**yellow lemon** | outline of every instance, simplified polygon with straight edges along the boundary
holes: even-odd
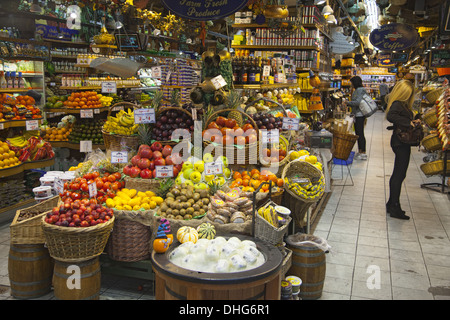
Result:
[[[151,200],[151,198],[150,197],[146,197],[142,199],[141,203],[145,203],[149,204]]]
[[[140,205],[137,205],[133,206],[133,211],[137,211],[140,210]]]
[[[152,209],[156,208],[157,204],[155,201],[150,201],[149,205],[151,209]]]
[[[138,193],[137,191],[137,196],[142,198],[142,199],[146,197],[147,197],[146,193],[139,191]]]
[[[130,211],[134,210],[133,209],[132,207],[128,205],[124,205],[123,208],[123,210]]]
[[[9,156],[10,158],[14,158],[15,156],[15,152],[13,151],[9,151]]]
[[[119,205],[115,207],[115,209],[120,210],[124,210],[123,207],[124,206]]]
[[[5,166],[4,161],[0,160],[0,168],[1,168]]]
[[[150,209],[150,205],[147,203],[143,203],[142,205],[141,203],[141,208],[145,210],[149,210]]]
[[[128,195],[132,198],[136,196],[137,192],[135,189],[130,189]]]
[[[313,164],[317,163],[317,157],[312,155],[311,155],[307,157],[306,157],[305,161],[309,163]]]
[[[299,157],[307,155],[309,155],[309,152],[306,150],[300,150],[299,152],[298,150]]]
[[[152,191],[145,191],[145,193],[147,197],[152,197],[157,195]]]
[[[106,200],[106,204],[108,208],[114,208],[116,204],[115,203],[113,199],[109,198]]]
[[[140,198],[135,198],[131,199],[128,203],[128,205],[132,207],[139,206],[140,204]]]
[[[3,161],[5,166],[9,166],[10,164],[10,160],[8,159],[4,159]]]
[[[127,194],[128,194],[129,190],[128,188],[124,188],[122,189],[121,190],[121,191]]]
[[[123,199],[118,196],[117,196],[113,198],[114,202],[115,202],[116,206],[121,206],[125,203],[123,203]]]
[[[151,201],[152,201],[156,202],[157,205],[161,205],[164,201],[165,200],[161,197],[157,196],[155,197],[151,197]]]
[[[299,158],[299,152],[295,151],[292,151],[289,155],[290,160],[294,160],[298,158]]]

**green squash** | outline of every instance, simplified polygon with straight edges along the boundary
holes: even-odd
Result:
[[[205,222],[201,224],[197,227],[197,230],[199,239],[206,239],[210,240],[215,238],[216,234],[216,231],[215,226],[208,222]]]

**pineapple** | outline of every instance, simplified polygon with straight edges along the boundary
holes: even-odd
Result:
[[[151,105],[151,107],[155,109],[155,113],[157,112],[163,98],[163,92],[160,90],[155,92]]]
[[[229,109],[239,110],[242,111],[241,107],[240,106],[240,101],[241,97],[239,93],[235,90],[230,90],[226,104],[226,108]],[[237,111],[233,111],[229,112],[228,117],[230,119],[235,119],[238,125],[238,126],[242,127],[244,123],[242,113],[241,113]]]
[[[208,181],[209,193],[212,197],[213,196],[215,195],[217,191],[221,188],[221,185],[217,182],[213,180],[209,182]]]
[[[180,90],[176,89],[175,88],[172,92],[170,102],[172,107],[176,107],[178,108],[182,107],[181,101],[181,97]]]
[[[151,145],[151,128],[149,124],[140,124],[139,123],[137,132],[140,140],[140,144]]]
[[[174,183],[174,179],[170,178],[166,179],[162,179],[160,182],[158,190],[157,189],[156,194],[164,199],[165,199],[167,194],[170,190],[172,187]]]

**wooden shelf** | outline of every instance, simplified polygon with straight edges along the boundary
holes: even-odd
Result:
[[[233,86],[237,89],[270,89],[274,88],[293,87],[297,87],[301,86],[297,83],[278,83],[274,84],[236,84]]]
[[[97,108],[53,108],[46,108],[43,110],[47,113],[60,113],[79,114],[80,112],[80,110],[94,110],[94,114],[95,114],[95,110],[99,110],[101,112],[108,111],[110,107],[106,106],[105,107]]]
[[[9,89],[0,89],[0,93],[17,93],[26,92],[30,90],[43,90],[43,88],[24,88],[16,89],[13,88]]]
[[[63,90],[101,90],[102,87],[100,86],[93,86],[87,87],[89,86],[81,87],[65,87],[61,86],[60,89]],[[137,86],[119,86],[118,84],[117,89],[129,88],[127,89],[136,88],[140,88]],[[183,88],[185,87],[180,87]]]
[[[52,159],[48,159],[31,162],[27,162],[21,163],[21,164],[14,167],[4,169],[0,169],[0,178],[2,178],[21,173],[22,172],[26,170],[36,169],[46,167],[52,166],[54,164],[55,160],[53,157]]]
[[[15,210],[29,205],[37,203],[35,202],[37,201],[33,198],[31,198],[29,199],[24,200],[17,202],[17,203],[10,206],[5,207],[0,209],[0,214],[11,210]]]
[[[37,119],[19,120],[14,120],[0,121],[0,131],[1,129],[1,128],[6,129],[12,127],[26,127],[26,121],[31,121],[36,120],[40,121],[44,119],[42,117]]]

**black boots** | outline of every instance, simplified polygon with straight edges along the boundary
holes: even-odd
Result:
[[[389,201],[386,205],[386,209],[387,213],[389,213],[392,218],[396,218],[405,220],[409,220],[410,218],[410,217],[406,215],[404,210],[402,210],[399,203],[393,204],[392,205]]]

